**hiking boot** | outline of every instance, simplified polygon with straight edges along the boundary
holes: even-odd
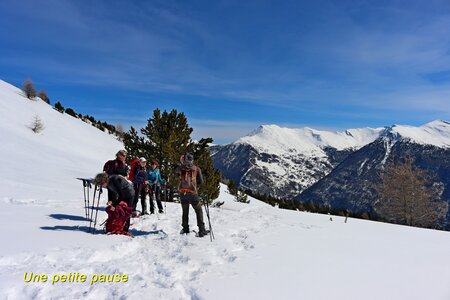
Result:
[[[163,214],[164,212],[161,208],[159,211],[160,214]]]
[[[199,237],[203,237],[209,234],[211,232],[208,230],[201,230],[199,231],[197,236]]]
[[[189,234],[190,230],[189,232],[189,228],[183,228],[180,232],[180,234]]]
[[[150,214],[154,214],[154,211],[151,211]]]

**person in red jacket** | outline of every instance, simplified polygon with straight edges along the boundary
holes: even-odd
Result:
[[[121,175],[127,178],[128,168],[125,162],[127,154],[126,150],[121,150],[117,152],[115,160],[110,160],[106,162],[103,168],[103,171],[107,173],[109,175]]]

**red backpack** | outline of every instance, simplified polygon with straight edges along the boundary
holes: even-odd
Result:
[[[108,216],[105,227],[107,234],[120,234],[127,235],[133,237],[131,234],[126,231],[124,231],[124,227],[127,221],[131,216],[133,208],[128,207],[126,202],[122,201],[116,206],[114,212],[109,205],[106,209]]]
[[[137,164],[140,160],[136,158],[136,159],[133,160],[130,165],[131,165],[129,176],[129,180],[132,182],[133,182],[133,178],[134,170]]]

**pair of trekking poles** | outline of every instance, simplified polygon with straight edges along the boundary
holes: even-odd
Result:
[[[94,184],[94,191],[92,199],[92,206],[90,206],[90,192],[93,183],[93,179],[77,178],[82,181],[83,185],[84,200],[85,212],[85,217],[88,222],[89,220],[89,227],[88,232],[95,233],[97,221],[99,206],[100,197],[103,191],[102,187]],[[94,212],[95,210],[95,217],[93,221]],[[95,203],[96,199],[97,201],[96,206]]]

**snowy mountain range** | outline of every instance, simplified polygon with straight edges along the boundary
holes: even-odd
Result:
[[[427,169],[440,173],[438,180],[447,184],[450,167],[445,165],[449,158],[450,138],[450,123],[442,120],[437,120],[418,127],[398,125],[382,128],[368,128],[352,129],[341,132],[322,131],[309,128],[284,128],[274,125],[264,125],[248,135],[228,145],[213,147],[215,166],[220,168],[224,177],[234,180],[243,188],[262,194],[268,194],[282,198],[289,198],[320,202],[322,204],[331,204],[337,207],[356,208],[354,203],[370,202],[366,196],[368,190],[362,187],[349,188],[349,182],[342,183],[341,190],[347,192],[339,195],[329,192],[332,186],[334,191],[338,186],[331,178],[337,181],[342,180],[342,174],[337,173],[346,166],[355,170],[346,177],[350,182],[372,182],[378,178],[372,172],[364,178],[361,172],[375,165],[378,172],[387,161],[400,160],[407,153],[413,152],[418,164]],[[447,187],[443,195],[444,199],[450,199]],[[370,209],[368,205],[360,204],[359,209]],[[378,146],[385,150],[376,151],[372,149]],[[350,201],[354,205],[342,205],[346,201]],[[353,159],[360,156],[360,160]]]
[[[216,146],[212,148],[215,165],[221,170],[224,177],[231,179],[245,189],[284,198],[290,198],[294,197],[326,175],[346,157],[351,153],[378,138],[384,128],[369,128],[351,129],[340,132],[317,130],[308,127],[295,129],[289,128],[283,128],[276,125],[263,125],[248,135],[239,139],[231,144],[223,146]]]

